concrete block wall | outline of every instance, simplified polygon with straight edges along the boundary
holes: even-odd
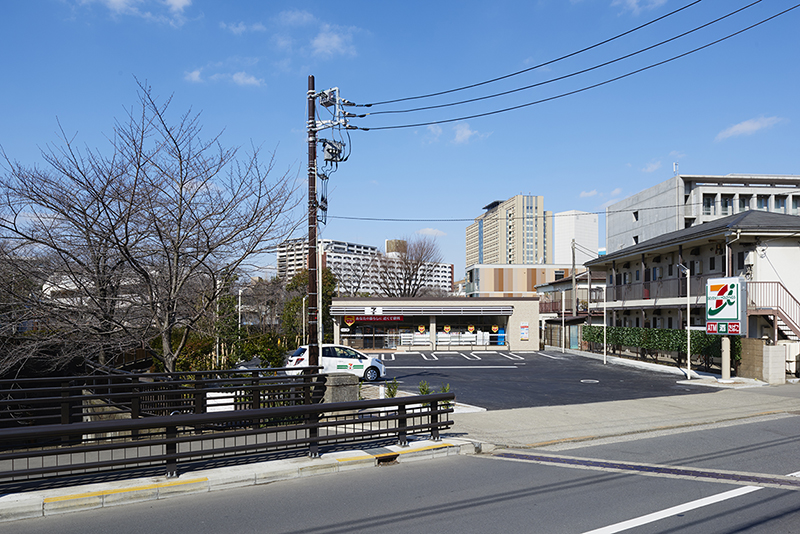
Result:
[[[762,339],[748,338],[742,338],[742,346],[741,363],[739,369],[739,376],[763,381],[773,385],[785,384],[785,365],[787,348],[781,345],[773,346],[767,346]]]

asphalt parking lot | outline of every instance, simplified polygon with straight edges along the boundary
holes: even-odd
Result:
[[[516,352],[509,351],[426,351],[388,353],[380,354],[387,368],[387,381],[397,380],[402,391],[418,392],[420,382],[425,381],[434,392],[448,384],[459,402],[492,410],[528,407],[564,405],[651,397],[714,392],[713,388],[676,383],[683,378],[672,374],[636,369],[618,365],[605,365],[600,361],[558,351]]]

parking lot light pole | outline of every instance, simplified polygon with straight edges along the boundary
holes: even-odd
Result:
[[[607,287],[603,285],[603,295],[604,299],[603,306],[603,317],[604,321],[603,334],[603,358],[604,366],[607,362],[607,293]]]
[[[691,380],[691,347],[690,308],[691,304],[690,291],[690,269],[682,264],[678,264],[678,267],[686,274],[687,282],[686,290],[687,292],[687,334],[687,380]]]
[[[561,316],[562,320],[561,343],[562,347],[562,353],[566,352],[565,351],[565,300],[566,294],[564,290],[562,290],[562,311]]]

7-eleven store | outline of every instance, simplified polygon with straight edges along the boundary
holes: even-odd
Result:
[[[419,350],[459,350],[482,349],[539,350],[538,297],[512,298],[472,298],[455,297],[440,299],[354,298],[334,298],[331,309],[334,325],[334,342],[359,349],[396,350],[400,351]]]

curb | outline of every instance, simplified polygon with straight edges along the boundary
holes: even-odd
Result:
[[[373,449],[329,453],[317,458],[298,458],[270,461],[233,467],[223,467],[187,473],[181,478],[151,477],[23,493],[0,495],[0,522],[5,522],[163,499],[175,496],[209,492],[275,482],[279,481],[399,463],[433,459],[454,455],[468,455],[480,453],[480,447],[469,441],[457,439],[438,441],[428,440],[409,442],[408,446],[395,445]]]

